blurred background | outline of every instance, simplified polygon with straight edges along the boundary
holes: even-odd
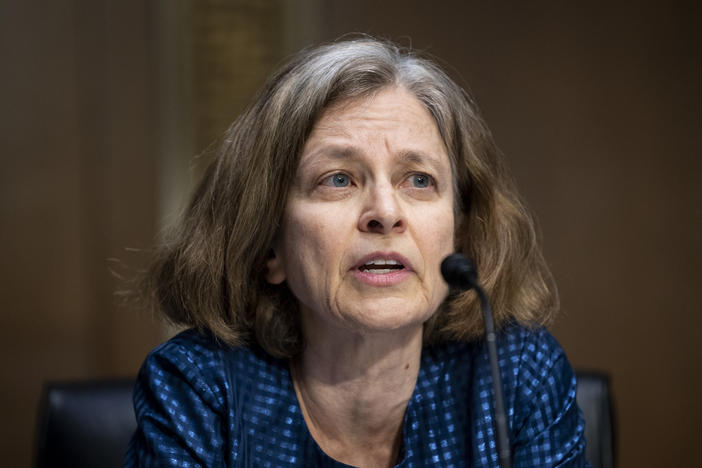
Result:
[[[208,158],[199,155],[234,119],[263,80],[287,56],[299,48],[355,31],[376,34],[431,53],[476,97],[501,149],[507,156],[524,197],[540,221],[545,252],[561,290],[562,313],[552,329],[576,367],[610,372],[618,411],[620,468],[696,465],[702,392],[700,282],[702,228],[701,59],[700,7],[688,2],[577,2],[265,0],[231,1],[126,0],[0,1],[0,244],[4,252],[0,265],[1,343],[0,373],[0,450],[4,466],[31,466],[40,386],[46,381],[135,375],[146,353],[170,333],[157,318],[120,303],[121,278],[140,268],[164,227],[173,222]]]

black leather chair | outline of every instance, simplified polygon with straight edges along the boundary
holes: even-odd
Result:
[[[37,453],[37,468],[84,467],[106,468],[122,466],[129,440],[136,427],[131,395],[134,383],[132,379],[59,383],[50,383],[45,386],[41,404]],[[586,419],[587,456],[594,468],[612,468],[615,464],[615,430],[609,378],[604,374],[596,372],[577,372],[578,383],[577,399]]]
[[[587,444],[586,451],[587,457],[594,468],[613,468],[616,464],[616,425],[610,381],[608,375],[601,372],[580,370],[576,372],[577,380],[577,402],[583,413],[586,421],[585,432]]]
[[[36,462],[37,468],[90,467],[101,468],[122,467],[129,440],[136,427],[136,422],[133,410],[132,397],[134,379],[52,383],[45,384],[40,406]]]

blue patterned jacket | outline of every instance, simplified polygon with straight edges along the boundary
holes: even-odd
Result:
[[[152,351],[141,368],[134,394],[138,428],[129,446],[125,467],[301,467],[344,467],[320,450],[307,428],[292,384],[287,361],[273,358],[255,347],[230,348],[219,345],[212,336],[189,330],[180,334]],[[450,342],[423,350],[417,383],[407,408],[403,425],[403,443],[397,467],[498,467],[493,420],[491,375],[486,348],[480,340],[472,343]],[[584,421],[575,401],[576,381],[565,354],[552,336],[545,329],[530,330],[514,325],[498,334],[498,349],[514,467],[589,467],[585,459]]]

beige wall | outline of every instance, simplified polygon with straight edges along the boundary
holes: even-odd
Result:
[[[0,436],[0,452],[8,466],[29,466],[36,404],[44,380],[134,374],[145,353],[163,336],[154,319],[116,304],[112,293],[120,284],[109,271],[126,272],[113,258],[137,269],[144,256],[125,251],[125,247],[147,248],[197,174],[189,165],[190,157],[227,126],[258,81],[292,48],[352,31],[377,33],[434,53],[471,86],[528,202],[541,221],[546,254],[561,289],[563,313],[553,329],[575,365],[611,371],[620,418],[621,467],[691,466],[702,390],[696,334],[701,325],[695,298],[701,260],[702,203],[699,120],[701,74],[697,12],[680,3],[657,7],[576,6],[528,2],[444,2],[343,0],[200,2],[77,0],[70,2],[0,2],[0,103],[0,213],[0,240],[6,251],[0,267],[0,299],[3,309],[0,405],[6,420]]]

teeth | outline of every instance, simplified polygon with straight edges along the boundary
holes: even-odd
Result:
[[[376,266],[385,265],[400,265],[400,262],[393,260],[378,259],[374,259],[365,263],[365,265],[378,265]]]
[[[375,274],[386,274],[394,272],[404,268],[401,262],[395,260],[387,259],[374,259],[367,262],[361,266],[361,270],[367,272]]]
[[[398,271],[394,269],[373,269],[368,271],[368,272],[372,274],[387,274],[391,272]]]

